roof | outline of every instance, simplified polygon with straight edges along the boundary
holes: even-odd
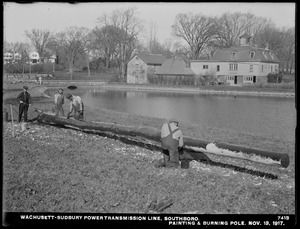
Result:
[[[246,33],[245,33],[238,38],[251,38],[251,36]]]
[[[274,53],[270,50],[256,47],[252,46],[237,46],[239,47],[234,47],[221,49],[217,51],[216,52],[213,56],[210,61],[218,61],[243,62],[250,62],[248,61],[257,62],[262,62],[277,63],[280,61],[279,60]],[[250,54],[252,52],[254,52],[254,55],[251,59]],[[233,58],[231,53],[235,53],[235,57]]]
[[[162,65],[164,61],[165,63],[166,57],[162,56],[164,55],[158,54],[151,54],[141,53],[137,53],[139,54],[135,54],[130,60],[134,58],[136,56],[137,56],[147,64],[150,65]]]
[[[177,58],[170,58],[172,59],[167,59],[162,65],[162,66],[158,68],[155,74],[172,75],[194,75],[194,73],[191,69],[186,67],[186,64],[184,60]]]

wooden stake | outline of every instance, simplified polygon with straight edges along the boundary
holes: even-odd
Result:
[[[13,113],[12,104],[10,104],[11,115],[12,123],[12,135],[14,138],[14,125],[13,118],[14,120],[13,116]]]

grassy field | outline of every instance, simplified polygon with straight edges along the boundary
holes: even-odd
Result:
[[[14,125],[15,137],[12,137],[12,127],[10,123],[3,123],[3,210],[15,212],[77,212],[100,213],[144,213],[148,204],[155,199],[172,198],[175,202],[162,213],[184,213],[191,212],[199,214],[295,214],[295,141],[288,142],[282,139],[271,139],[264,136],[233,132],[223,129],[218,129],[185,123],[181,123],[182,130],[185,135],[213,142],[219,141],[281,153],[288,153],[291,162],[288,168],[261,164],[248,161],[213,155],[208,155],[213,161],[228,164],[226,168],[214,166],[199,162],[191,161],[189,169],[177,169],[155,168],[153,163],[162,157],[160,152],[153,151],[136,146],[126,144],[121,141],[69,129],[64,129],[36,123],[31,123],[28,130],[22,132],[19,125]],[[100,121],[138,126],[148,126],[159,128],[164,120],[160,119],[122,113],[109,110],[86,107],[85,116],[86,121]],[[53,106],[53,99],[40,97],[36,87],[29,88],[34,96],[33,105],[29,111],[30,118],[36,116],[33,108],[37,107],[43,110],[50,110]],[[4,104],[9,103],[17,104],[15,97],[18,92],[15,84],[13,88],[7,89]],[[273,180],[243,172],[243,168],[277,175],[278,179]],[[239,167],[241,171],[233,170],[230,164]],[[67,103],[64,110],[68,109]]]
[[[85,72],[73,72],[73,80],[77,80],[100,81],[112,81],[114,78],[114,73],[94,73],[92,72],[90,76]],[[54,80],[70,80],[71,78],[71,76],[69,72],[63,71],[56,71],[54,75],[55,76]]]

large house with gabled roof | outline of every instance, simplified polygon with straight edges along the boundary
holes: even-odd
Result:
[[[138,53],[138,54],[133,55],[131,59],[127,62],[127,83],[136,84],[144,84],[148,83],[147,74],[154,74],[157,70],[157,68],[161,66],[166,59],[163,55],[155,54]]]
[[[251,36],[245,33],[240,37],[240,45],[233,47],[221,49],[217,51],[210,60],[190,60],[190,66],[193,71],[196,75],[214,75],[219,78],[223,78],[229,85],[237,85],[250,84],[259,82],[266,81],[267,76],[270,72],[275,74],[279,72],[279,60],[276,56],[271,50],[250,45],[251,43]]]

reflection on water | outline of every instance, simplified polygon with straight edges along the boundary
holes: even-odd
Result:
[[[159,92],[131,91],[104,90],[98,89],[91,89],[89,90],[84,90],[80,92],[85,103],[90,106],[109,109],[129,113],[162,118],[176,118],[184,122],[219,128],[223,128],[234,131],[254,133],[260,135],[267,135],[278,138],[284,138],[288,140],[294,140],[296,122],[295,99],[291,98],[241,96],[211,95],[205,95],[181,93]]]

